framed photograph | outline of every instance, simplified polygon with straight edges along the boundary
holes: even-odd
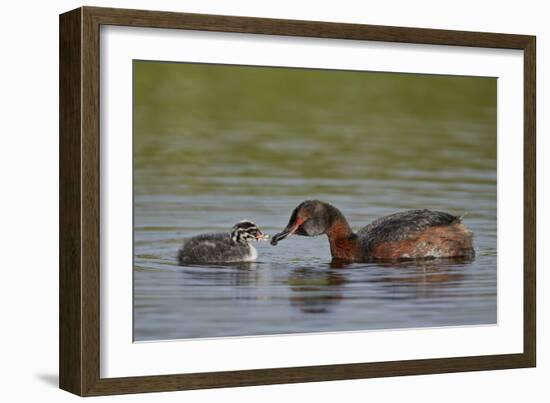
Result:
[[[60,388],[84,396],[532,367],[535,363],[535,36],[84,7],[60,15]]]

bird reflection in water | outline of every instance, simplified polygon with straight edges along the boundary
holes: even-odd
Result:
[[[375,286],[384,288],[385,299],[395,299],[391,289],[400,289],[404,287],[408,289],[407,293],[399,292],[400,298],[413,299],[420,298],[438,298],[445,288],[452,287],[466,278],[462,265],[470,262],[462,259],[444,259],[374,262],[363,264],[351,263],[338,259],[334,259],[330,262],[328,270],[317,267],[300,267],[293,270],[288,277],[288,283],[293,294],[290,298],[291,305],[304,313],[318,314],[323,313],[329,313],[334,306],[346,298],[347,289],[346,284],[350,282],[349,277],[359,269],[368,277],[361,279]],[[457,267],[456,272],[452,267]]]
[[[262,300],[266,299],[265,289],[268,282],[268,275],[266,278],[266,270],[257,262],[240,262],[231,264],[215,265],[186,266],[182,272],[181,282],[182,280],[181,288],[190,287],[194,287],[196,297],[216,299],[223,304],[231,304],[231,301],[237,303],[247,303],[253,300]]]
[[[259,285],[262,281],[264,271],[258,262],[239,262],[230,264],[226,263],[222,265],[200,265],[195,266],[189,265],[185,267],[184,272],[186,281],[205,285],[220,286],[240,286]]]
[[[397,262],[381,262],[377,264],[381,267],[399,269],[407,275],[392,277],[393,276],[381,277],[379,281],[390,284],[431,285],[429,284],[445,286],[458,281],[464,280],[465,276],[462,265],[470,263],[472,259],[468,258],[452,258],[447,259],[415,260],[409,260]],[[452,271],[453,267],[460,267],[461,271]]]
[[[379,273],[368,281],[372,284],[375,284],[384,288],[388,298],[392,299],[392,295],[387,293],[393,289],[406,287],[409,292],[405,294],[400,291],[399,295],[409,295],[405,298],[435,298],[439,297],[444,289],[455,286],[466,279],[468,274],[464,266],[470,264],[473,258],[461,257],[460,258],[430,259],[416,259],[396,261],[374,261],[366,265],[365,270],[375,267],[379,269],[387,269],[387,272]],[[331,263],[331,267],[335,269],[351,268],[351,264],[342,260],[334,259]]]
[[[329,312],[333,306],[343,299],[343,284],[346,282],[344,274],[331,269],[320,269],[316,267],[300,267],[292,270],[288,278],[288,282],[290,289],[293,293],[290,298],[290,302],[292,306],[298,308],[301,312],[316,314]]]

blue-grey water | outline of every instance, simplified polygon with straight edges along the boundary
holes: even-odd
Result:
[[[488,324],[496,323],[496,83],[495,79],[317,71],[136,62],[134,73],[135,86],[134,147],[134,337],[136,341],[170,339]],[[228,231],[239,219],[253,219],[263,231],[272,235],[285,227],[292,209],[304,199],[319,198],[340,208],[356,230],[377,217],[405,209],[430,208],[458,214],[467,213],[465,223],[474,232],[477,256],[472,262],[438,260],[403,263],[332,265],[326,237],[290,237],[274,247],[267,242],[254,243],[260,255],[255,263],[177,266],[176,251],[185,237],[201,233]]]

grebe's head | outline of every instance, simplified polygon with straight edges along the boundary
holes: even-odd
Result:
[[[258,241],[267,239],[268,235],[263,234],[261,230],[257,227],[255,223],[247,220],[243,220],[238,223],[234,225],[231,231],[231,237],[234,242],[241,243],[246,243],[250,242],[254,240]]]
[[[342,216],[339,210],[330,204],[317,200],[306,200],[295,208],[285,229],[281,232],[273,236],[270,244],[275,245],[281,240],[291,235],[295,234],[303,236],[316,236],[324,234],[332,225],[337,218]]]

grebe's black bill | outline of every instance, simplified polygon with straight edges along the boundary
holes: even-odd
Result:
[[[303,221],[299,219],[294,222],[289,223],[289,225],[281,232],[273,236],[271,240],[271,245],[276,246],[278,242],[295,233],[301,234],[298,230],[299,230],[300,226],[303,222]]]
[[[281,232],[273,236],[271,240],[271,245],[276,246],[278,242],[295,233],[299,234],[304,235],[300,230],[300,226],[304,223],[304,220],[298,217],[297,216],[297,209],[295,209],[286,228]]]
[[[288,231],[284,231],[282,232],[277,234],[272,237],[271,242],[270,240],[271,245],[276,246],[280,240],[284,239],[285,238],[289,235],[289,233]]]

